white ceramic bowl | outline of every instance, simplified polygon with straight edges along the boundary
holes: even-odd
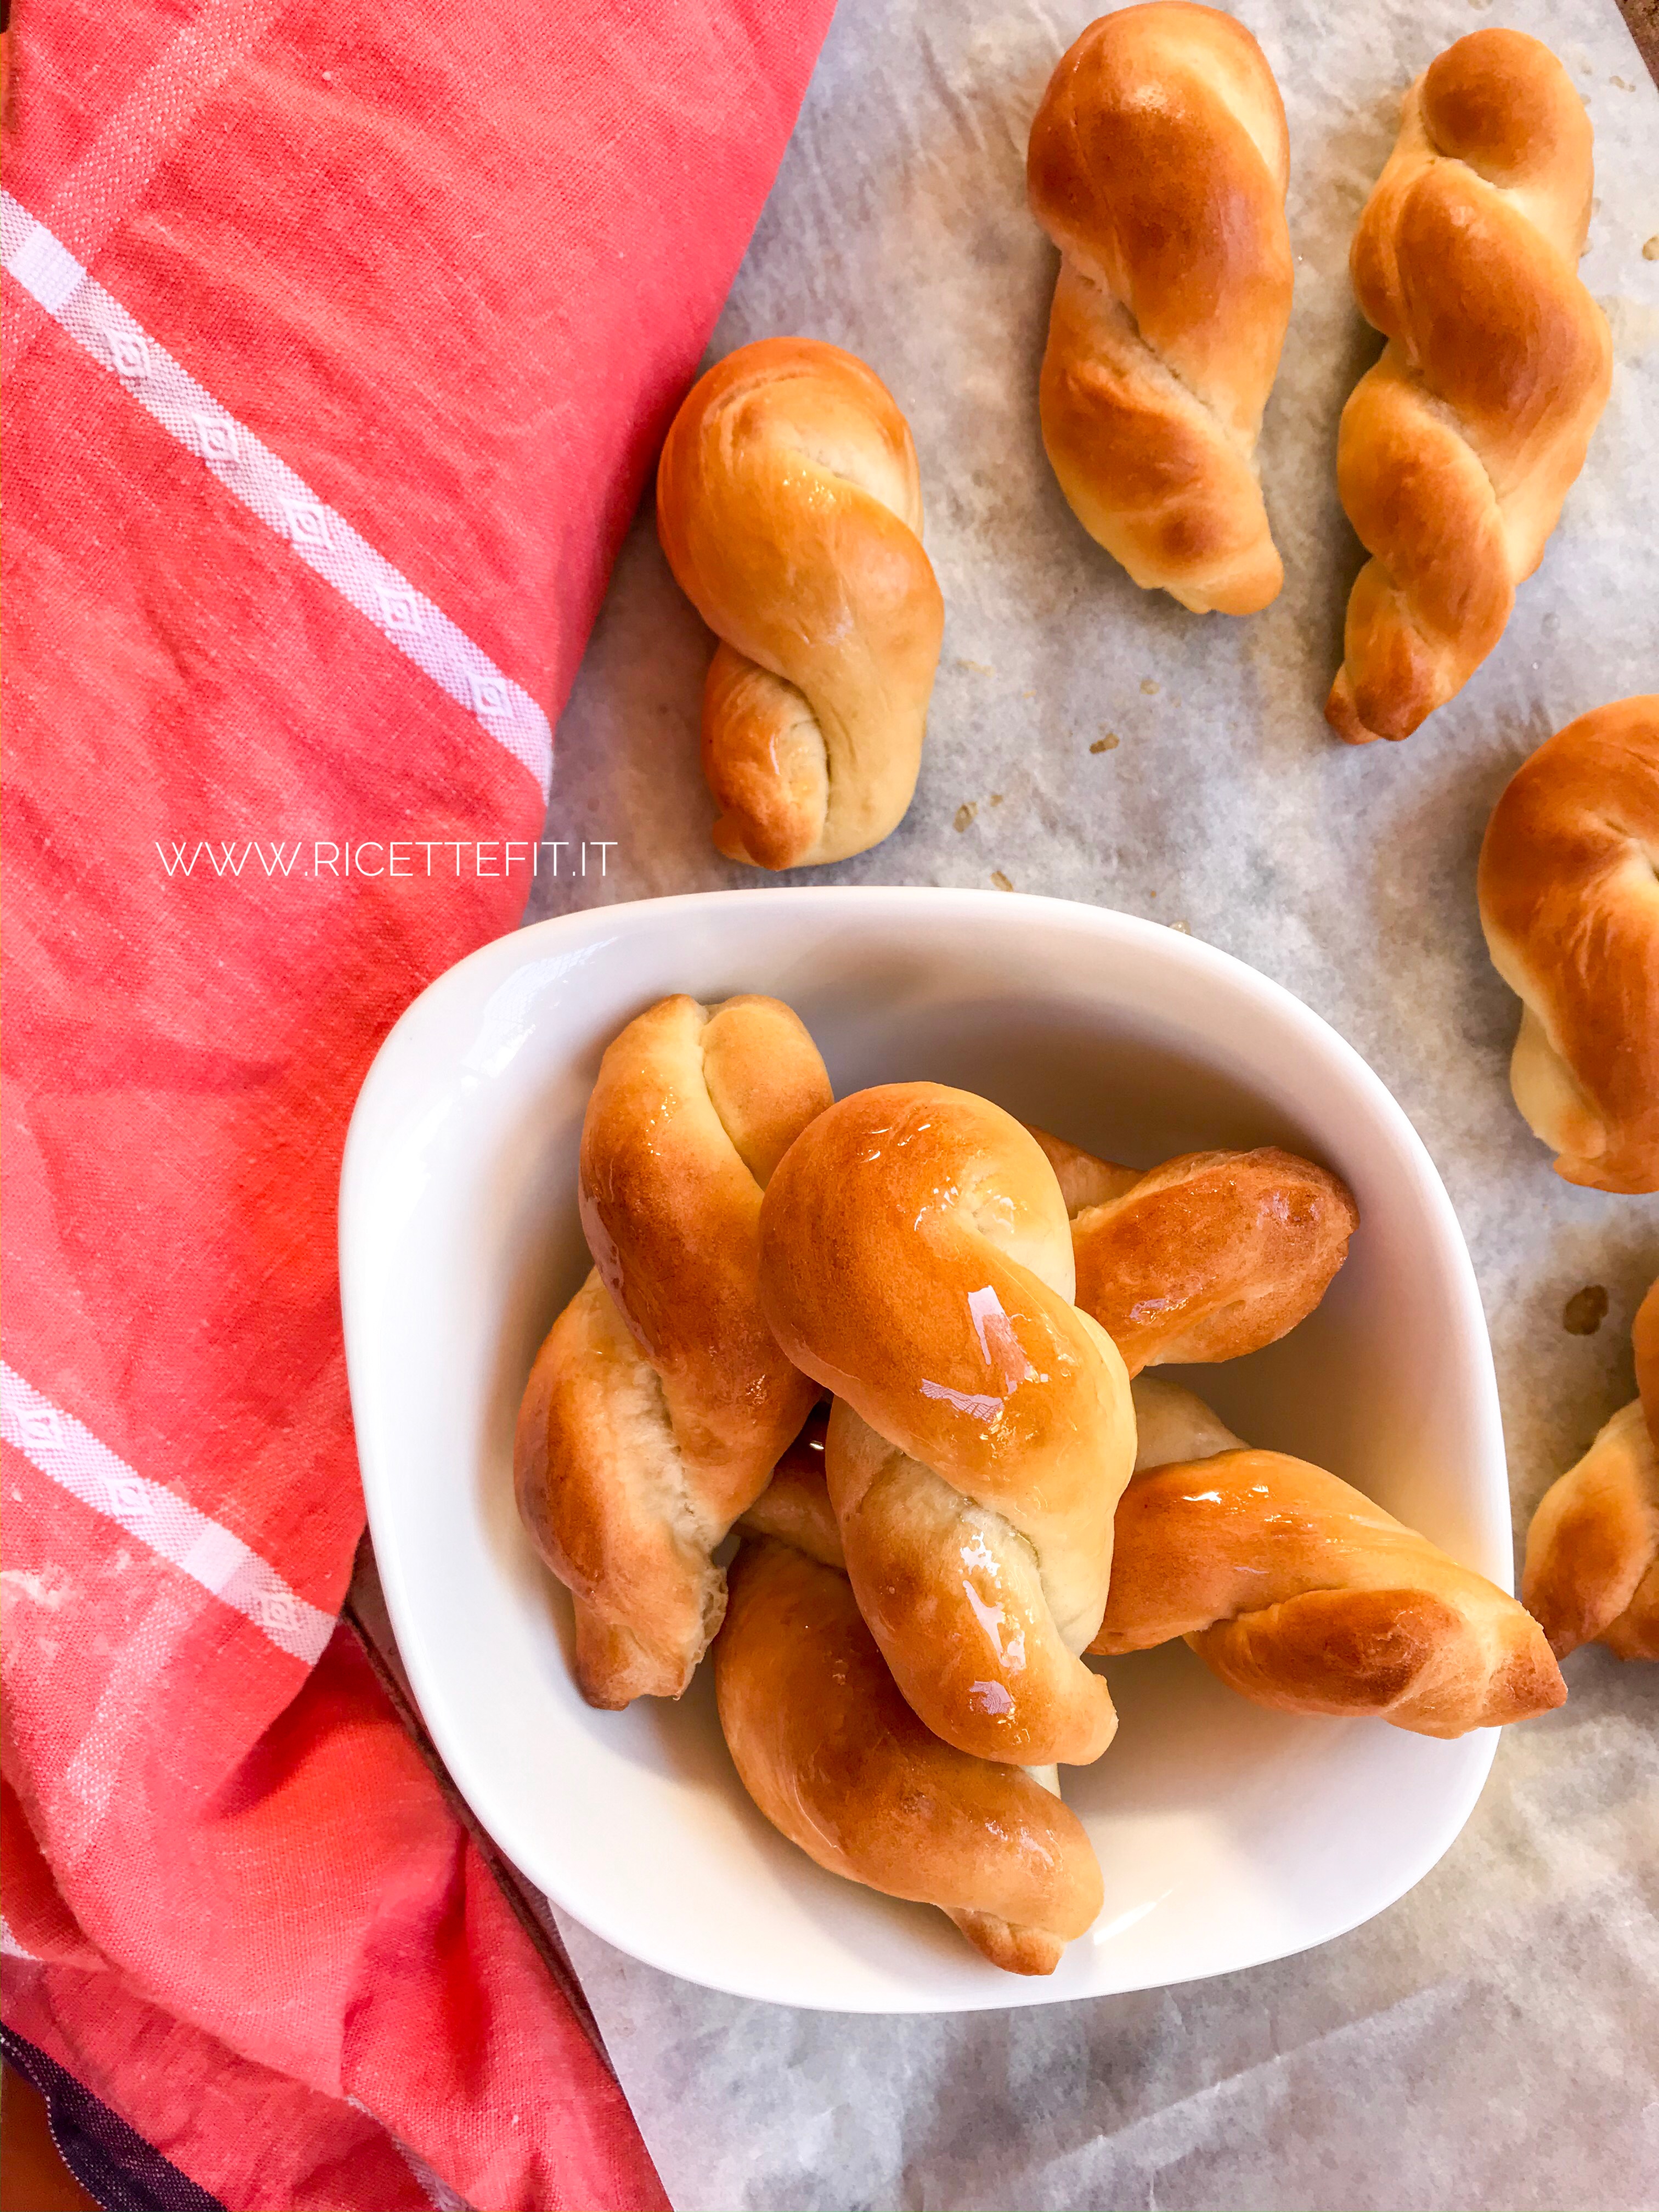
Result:
[[[428,1728],[457,1784],[499,1845],[550,1897],[613,1944],[664,1970],[743,1996],[836,2009],[900,2012],[1030,2004],[1178,1983],[1291,1954],[1354,1927],[1397,1899],[1445,1852],[1472,1809],[1494,1753],[1491,1732],[1445,1744],[1370,1723],[1269,1713],[1229,1692],[1181,1645],[1109,1665],[1121,1727],[1105,1759],[1063,1779],[1103,1869],[1105,1910],[1049,1979],[1007,1977],[978,1959],[939,1913],[884,1899],[823,1873],[765,1824],[741,1790],[720,1735],[707,1666],[678,1705],[644,1699],[622,1715],[587,1709],[571,1680],[569,1607],[520,1534],[509,1478],[515,1410],[537,1345],[588,1267],[574,1203],[579,1128],[603,1048],[629,1018],[665,994],[775,993],[798,1009],[823,1050],[838,1094],[879,1081],[929,1077],[970,1088],[1105,1155],[1142,1165],[1197,1146],[1278,1141],[1329,1164],[1354,1189],[1362,1218],[1347,1263],[1315,1316],[1274,1347],[1237,1364],[1181,1371],[1243,1436],[1328,1465],[1496,1583],[1510,1587],[1510,1511],[1494,1374],[1474,1273],[1444,1188],[1405,1115],[1352,1048],[1292,996],[1232,958],[1160,926],[1084,906],[990,891],[781,887],[647,902],[555,919],[483,948],[434,983],[397,1024],[364,1083],[346,1146],[341,1210],[342,1279],[351,1395],[376,1553],[399,1644]]]

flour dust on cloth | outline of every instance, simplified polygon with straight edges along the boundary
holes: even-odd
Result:
[[[88,2089],[227,2207],[646,2206],[663,2193],[613,2077],[337,1617],[362,1525],[340,1341],[333,1204],[349,1105],[380,1037],[427,980],[517,919],[526,880],[467,872],[350,878],[269,856],[390,838],[460,845],[539,835],[556,717],[662,430],[690,382],[789,132],[830,9],[765,0],[699,0],[646,17],[615,0],[551,18],[517,0],[470,0],[412,27],[407,11],[210,0],[162,10],[40,0],[17,29],[0,207],[8,422],[8,1344],[0,1395],[5,1483],[4,2008],[7,2027]],[[179,842],[243,864],[167,866]]]

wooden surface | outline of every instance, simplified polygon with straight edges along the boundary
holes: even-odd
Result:
[[[3,2091],[0,2094],[0,2212],[95,2212],[95,2201],[81,2188],[62,2160],[51,2135],[45,2101],[28,2081],[8,2067],[3,2069]]]
[[[1619,0],[1622,12],[1650,73],[1659,83],[1659,0]]]

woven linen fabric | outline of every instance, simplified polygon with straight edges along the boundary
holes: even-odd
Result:
[[[662,2192],[615,2082],[336,1617],[362,1523],[337,1313],[334,1213],[343,1135],[356,1089],[388,1025],[433,975],[518,918],[535,865],[556,719],[655,446],[701,353],[782,151],[829,14],[829,0],[459,0],[446,8],[355,0],[31,0],[14,36],[3,191],[8,933],[4,1192],[9,1291],[3,1371],[5,2021],[204,2192],[229,2207],[652,2207]]]

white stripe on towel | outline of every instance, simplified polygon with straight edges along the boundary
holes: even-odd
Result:
[[[86,270],[54,235],[6,191],[0,193],[0,257],[6,270],[100,366],[115,376],[157,422],[450,696],[536,779],[544,799],[550,784],[552,732],[538,704],[243,424],[234,420]]]
[[[115,1522],[250,1620],[278,1648],[310,1665],[319,1659],[337,1624],[332,1617],[299,1596],[277,1571],[235,1535],[155,1481],[141,1476],[75,1419],[53,1405],[8,1365],[0,1365],[0,1437],[20,1449],[40,1472],[94,1510]]]
[[[0,1955],[24,1961],[36,1962],[34,1954],[27,1950],[16,1939],[3,1917],[0,1915]]]

